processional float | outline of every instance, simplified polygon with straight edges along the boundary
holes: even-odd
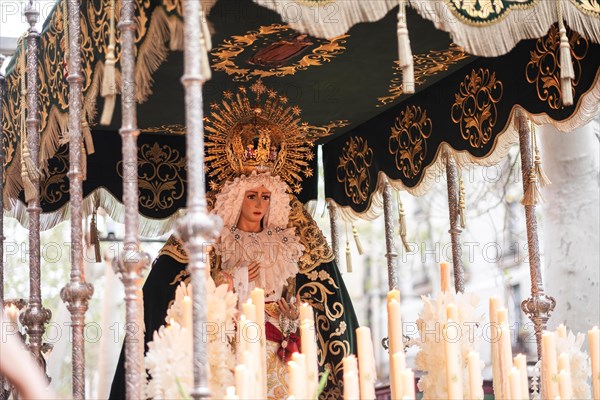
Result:
[[[545,293],[541,275],[535,204],[539,173],[537,153],[528,122],[549,123],[566,132],[584,124],[597,114],[600,91],[598,81],[600,30],[598,7],[586,0],[510,0],[461,3],[433,0],[408,3],[402,0],[310,3],[255,1],[274,13],[248,2],[151,1],[136,5],[130,0],[100,0],[87,2],[59,1],[39,36],[34,27],[38,17],[34,1],[29,1],[26,14],[30,27],[1,82],[4,181],[2,198],[5,211],[30,227],[30,300],[22,318],[33,354],[42,359],[42,334],[51,314],[41,306],[40,287],[39,233],[70,215],[73,241],[71,279],[61,293],[74,321],[73,364],[73,397],[85,398],[83,328],[88,301],[93,291],[83,275],[81,219],[101,206],[126,223],[124,250],[117,261],[126,289],[127,323],[138,322],[141,273],[148,261],[139,248],[138,225],[144,234],[158,234],[176,226],[192,257],[190,262],[194,291],[194,398],[207,397],[205,356],[201,347],[205,259],[198,246],[218,232],[218,221],[207,218],[203,170],[203,118],[224,93],[215,87],[237,88],[261,81],[270,86],[294,84],[312,94],[288,96],[314,125],[327,126],[328,134],[323,136],[326,193],[330,209],[334,252],[339,259],[336,214],[346,220],[375,217],[384,205],[389,289],[398,287],[392,188],[420,196],[444,169],[448,184],[449,217],[456,291],[465,290],[460,257],[461,218],[464,214],[464,193],[459,168],[470,164],[490,165],[505,157],[508,146],[518,140],[520,146],[531,279],[531,297],[523,301],[522,310],[533,320],[541,358],[541,336],[555,301]],[[127,346],[127,398],[141,398],[143,349],[139,346]],[[166,178],[139,172],[151,164],[149,153],[163,151],[173,172]],[[227,21],[227,11],[260,10],[261,21]],[[304,202],[316,197],[316,179],[305,180],[300,197]],[[283,65],[270,65],[272,45],[284,45]],[[349,51],[367,52],[373,39],[380,45],[360,60],[348,56]],[[309,86],[314,78],[335,83],[326,90]],[[343,82],[343,71],[355,71],[361,81]],[[444,34],[431,29],[429,21],[452,36],[455,46]],[[170,112],[155,112],[175,97]],[[114,146],[123,146],[122,160],[114,157]],[[427,42],[427,35],[408,34],[428,29],[434,40]],[[187,201],[188,215],[174,224]],[[302,38],[290,28],[315,36],[310,39]],[[126,342],[134,342],[136,333],[127,330]],[[363,84],[364,96],[351,95]],[[187,171],[182,160],[184,153],[188,157]],[[184,92],[176,82],[181,74]],[[350,97],[355,105],[341,102]],[[397,17],[389,12],[398,6]],[[354,27],[359,21],[372,24]]]

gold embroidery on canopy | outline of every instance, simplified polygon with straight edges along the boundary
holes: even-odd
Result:
[[[455,100],[451,110],[451,117],[453,122],[459,124],[462,138],[469,141],[469,144],[474,148],[480,148],[487,144],[492,137],[492,132],[497,120],[498,114],[496,105],[501,100],[503,93],[503,85],[501,81],[496,78],[495,72],[491,72],[487,69],[480,68],[477,70],[473,69],[469,75],[468,74],[460,85],[459,92],[455,94]]]

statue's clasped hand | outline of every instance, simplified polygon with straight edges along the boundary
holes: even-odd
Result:
[[[277,303],[280,311],[282,315],[291,320],[296,320],[299,316],[299,312],[297,307],[293,304],[288,303],[284,298],[282,298],[277,301]]]

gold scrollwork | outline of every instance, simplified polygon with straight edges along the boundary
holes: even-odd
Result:
[[[427,53],[415,55],[413,56],[414,74],[415,84],[420,85],[424,84],[427,78],[448,70],[450,66],[471,56],[465,52],[463,48],[452,43],[448,49],[440,50],[432,50]],[[390,82],[388,90],[389,95],[378,98],[379,103],[376,107],[382,107],[397,100],[404,92],[402,82],[402,69],[396,60],[394,67],[394,77]]]
[[[350,35],[341,35],[329,40],[310,38],[319,44],[306,55],[291,65],[283,65],[275,67],[265,67],[247,68],[239,66],[236,61],[244,51],[253,49],[266,38],[271,36],[278,37],[285,33],[294,32],[288,25],[273,24],[268,26],[262,26],[256,31],[251,31],[244,35],[234,36],[213,49],[211,53],[213,57],[211,63],[214,70],[223,71],[232,76],[235,81],[249,81],[255,78],[274,77],[281,77],[291,75],[295,75],[297,71],[305,70],[310,67],[322,65],[341,53],[345,50],[345,40]]]
[[[396,119],[394,125],[391,130],[391,134],[388,147],[391,154],[395,156],[395,162],[397,167],[403,174],[407,178],[411,179],[418,175],[421,171],[425,157],[427,153],[427,140],[430,136],[432,132],[432,121],[427,115],[427,111],[420,107],[412,105],[406,107]]]
[[[455,101],[451,110],[451,117],[454,123],[460,124],[460,129],[462,138],[469,141],[469,144],[474,148],[480,148],[487,144],[492,136],[492,131],[497,121],[498,115],[496,105],[501,99],[503,94],[503,85],[501,81],[497,79],[494,72],[490,73],[488,69],[479,68],[478,70],[473,69],[460,85],[459,93],[455,93]]]
[[[337,178],[339,183],[344,183],[345,192],[355,204],[362,204],[368,199],[369,191],[371,184],[371,178],[369,168],[372,164],[373,160],[373,151],[368,145],[367,141],[360,137],[351,137],[346,143],[342,150],[342,156],[339,157],[339,163],[337,169]]]
[[[538,96],[541,101],[545,101],[553,109],[558,109],[563,107],[562,102],[560,72],[560,35],[557,26],[553,25],[546,36],[537,40],[535,50],[530,52],[530,60],[526,67],[525,73],[528,83],[535,84]],[[569,41],[571,52],[575,77],[572,82],[573,89],[576,89],[582,76],[582,65],[581,61],[586,57],[589,45],[587,40],[574,31],[570,31],[569,36]]]
[[[138,155],[138,165],[139,203],[140,207],[156,211],[169,209],[174,206],[175,202],[183,197],[185,193],[185,181],[182,174],[186,168],[186,162],[179,150],[174,149],[167,145],[160,145],[156,142],[153,144],[143,144],[140,148]],[[122,161],[118,161],[117,168],[118,173],[122,178]]]
[[[48,168],[40,182],[40,196],[43,203],[52,204],[60,202],[69,192],[69,183],[67,178],[67,174],[69,169],[69,146],[61,146],[49,163]]]
[[[600,19],[600,1],[596,0],[572,0],[570,1],[584,13]]]
[[[539,2],[544,0],[471,0],[467,1],[459,0],[445,0],[452,12],[464,21],[473,24],[481,25],[488,24],[498,23],[500,19],[506,16],[512,8],[519,9],[525,9],[533,6]]]

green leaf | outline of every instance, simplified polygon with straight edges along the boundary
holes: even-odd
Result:
[[[320,395],[324,390],[327,382],[328,377],[330,373],[330,369],[326,367],[324,374],[321,376],[317,390],[317,392],[314,399],[318,400]]]

